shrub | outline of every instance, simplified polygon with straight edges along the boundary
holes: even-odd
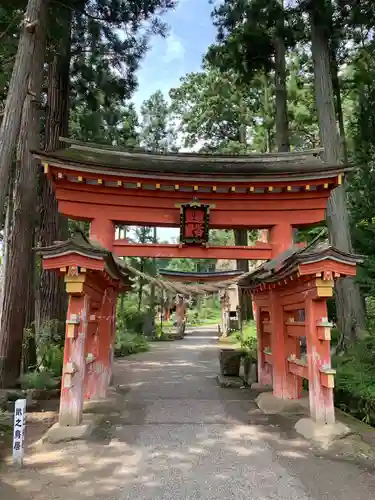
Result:
[[[58,386],[59,382],[56,378],[54,378],[52,373],[48,371],[42,371],[40,372],[28,372],[24,374],[20,377],[20,383],[22,389],[54,389]]]
[[[345,354],[333,357],[332,362],[337,371],[336,377],[335,398],[335,402],[338,407],[375,426],[375,379],[374,375],[375,349],[375,337],[369,336],[364,339],[351,346]]]
[[[64,354],[63,349],[60,345],[51,345],[45,349],[43,365],[46,370],[51,372],[55,377],[60,377],[62,373],[63,363]]]
[[[124,332],[120,333],[118,332],[116,340],[114,353],[116,357],[126,356],[137,353],[141,352],[145,352],[149,350],[149,345],[145,337],[141,334],[127,333]]]
[[[257,358],[257,338],[255,337],[250,337],[246,338],[242,338],[240,343],[241,347],[241,351],[244,357],[251,358],[251,359],[256,360]]]

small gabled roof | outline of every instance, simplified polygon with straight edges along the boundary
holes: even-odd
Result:
[[[293,274],[302,265],[317,263],[325,260],[329,260],[352,266],[355,266],[363,261],[363,257],[343,252],[333,247],[326,241],[317,241],[304,248],[300,248],[294,247],[282,253],[274,259],[267,262],[262,265],[252,273],[245,276],[239,280],[238,285],[244,288],[254,288],[261,284],[273,283]]]
[[[44,258],[56,257],[66,255],[70,253],[75,253],[87,257],[103,261],[104,265],[104,269],[111,278],[120,280],[124,284],[129,285],[129,277],[131,274],[124,263],[119,258],[115,256],[109,251],[105,249],[95,242],[88,239],[83,232],[77,230],[68,240],[61,242],[56,242],[50,246],[37,249],[38,253]]]

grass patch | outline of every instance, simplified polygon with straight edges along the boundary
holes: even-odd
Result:
[[[114,354],[116,357],[120,357],[127,356],[141,352],[147,352],[149,349],[149,344],[147,340],[143,335],[138,333],[118,332],[115,345]]]

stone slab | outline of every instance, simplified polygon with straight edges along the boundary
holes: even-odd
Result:
[[[225,388],[239,388],[244,387],[244,382],[242,378],[234,376],[225,376],[221,374],[217,376],[217,381],[220,387]]]
[[[328,448],[329,446],[334,440],[342,438],[350,433],[350,428],[341,422],[337,422],[333,424],[319,424],[308,418],[301,418],[295,425],[295,430],[305,438],[318,444],[324,448]]]
[[[83,440],[88,438],[92,433],[94,427],[95,419],[91,419],[89,420],[85,420],[81,425],[77,426],[61,426],[58,422],[53,425],[45,434],[41,439],[42,443],[47,443],[56,444],[62,442],[67,442],[77,440]]]

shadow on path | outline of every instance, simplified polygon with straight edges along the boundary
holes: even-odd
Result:
[[[194,332],[181,341],[154,343],[151,351],[119,360],[115,363],[116,404],[109,408],[102,425],[87,442],[78,442],[54,446],[35,447],[27,458],[26,466],[21,472],[5,466],[1,471],[0,498],[8,500],[41,500],[54,499],[73,500],[88,498],[95,500],[165,500],[265,499],[290,500],[361,500],[375,498],[375,486],[373,476],[356,465],[317,457],[307,442],[294,433],[292,418],[264,416],[253,402],[258,392],[247,389],[224,389],[219,387],[215,379],[218,371],[218,345],[215,332],[205,328]]]

